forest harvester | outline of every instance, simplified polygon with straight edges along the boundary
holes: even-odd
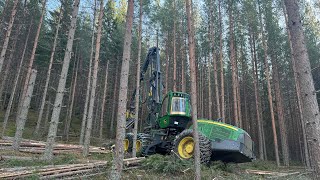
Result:
[[[147,82],[147,95],[146,100],[148,112],[147,118],[144,122],[145,126],[143,133],[138,133],[137,137],[136,146],[137,155],[148,156],[156,153],[163,154],[168,154],[173,151],[182,159],[192,159],[194,151],[194,143],[191,116],[191,110],[190,95],[182,92],[170,92],[162,98],[162,92],[163,88],[162,79],[160,68],[160,57],[159,48],[155,47],[149,49],[146,59],[142,67],[140,75],[141,75],[140,82],[144,81],[149,67],[150,67],[150,78]],[[221,160],[225,162],[236,162],[234,163],[248,162],[255,158],[253,151],[253,141],[247,132],[237,127],[219,121],[219,120],[197,119],[199,135],[200,155],[202,163],[207,163],[211,160]],[[128,132],[134,123],[134,119],[135,105],[135,91],[127,112],[127,119],[126,126]],[[127,133],[124,142],[125,151],[132,152],[133,137],[133,133]]]

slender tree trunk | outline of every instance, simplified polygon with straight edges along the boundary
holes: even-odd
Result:
[[[3,76],[1,77],[0,78],[1,82],[0,89],[0,103],[2,98],[4,88],[6,83],[9,72],[10,69],[11,71],[11,65],[13,61],[12,60],[16,52],[16,45],[19,37],[20,31],[22,26],[20,25],[19,24],[18,30],[16,34],[16,36],[12,46],[10,56],[9,56],[7,64],[6,69]],[[0,109],[2,109],[2,102],[0,105]],[[2,100],[5,101],[5,99]]]
[[[136,87],[135,106],[135,115],[134,120],[135,118],[133,133],[134,134],[133,138],[132,157],[136,157],[136,144],[138,127],[139,117],[139,109],[140,85],[140,65],[142,40],[142,19],[143,13],[142,8],[143,4],[143,0],[140,0],[139,19],[138,39],[138,50],[137,69],[137,73],[136,78],[137,76],[136,83]]]
[[[183,32],[183,34],[184,34],[184,46],[183,50],[181,50],[182,63],[181,67],[182,65],[182,92],[186,92],[186,65],[188,56],[187,55],[187,34]],[[181,22],[183,29],[184,32],[185,28],[185,27],[183,23],[183,22]]]
[[[113,137],[114,133],[114,122],[116,118],[115,115],[116,111],[117,113],[116,105],[118,102],[117,103],[116,98],[118,87],[118,77],[119,79],[118,67],[120,63],[120,60],[118,60],[115,68],[116,70],[115,77],[116,75],[115,80],[115,84],[114,89],[113,100],[112,113],[110,127],[109,126],[110,137]]]
[[[300,118],[302,132],[303,138],[304,151],[305,161],[305,165],[308,167],[306,168],[311,168],[309,152],[306,134],[305,125],[303,117],[302,105],[300,93],[301,93],[300,88],[297,72],[296,66],[293,54],[291,53],[291,60],[294,76],[295,86],[296,90],[297,100]],[[293,52],[293,48],[291,39],[291,35],[289,29],[287,28],[288,39],[291,52],[292,52]],[[285,6],[283,1],[282,0],[283,6],[283,8],[285,19],[286,24],[288,25],[288,19]]]
[[[101,141],[103,137],[103,127],[104,117],[105,107],[106,101],[108,82],[108,76],[109,66],[109,62],[108,60],[107,64],[105,76],[104,88],[103,92],[102,101],[101,107],[100,122],[99,137]]]
[[[48,133],[46,146],[44,154],[44,159],[48,160],[52,160],[53,156],[53,148],[55,141],[55,137],[56,137],[59,120],[62,105],[63,97],[65,90],[66,83],[68,71],[69,67],[73,44],[74,36],[76,28],[76,24],[78,12],[79,8],[80,0],[75,0],[74,2],[72,16],[71,22],[68,35],[68,40],[66,49],[61,73],[60,77],[54,105],[51,119],[49,131]]]
[[[4,62],[5,57],[9,42],[12,30],[13,29],[13,25],[15,18],[17,10],[17,5],[19,1],[20,0],[15,0],[13,4],[13,6],[10,19],[7,30],[4,40],[4,43],[3,43],[1,52],[0,57],[0,75],[2,71],[2,67]]]
[[[63,14],[62,9],[61,7],[60,10],[61,8],[60,12],[56,28],[54,40],[52,49],[50,57],[49,67],[48,68],[46,80],[41,103],[36,127],[35,131],[35,135],[37,136],[39,135],[39,131],[42,119],[44,109],[46,101],[46,98],[48,90],[51,74],[52,66],[56,49],[56,48],[58,37],[60,26],[60,22]]]
[[[175,16],[176,18],[175,14],[176,10],[175,0],[173,0],[173,12],[174,10],[173,15],[173,42],[172,40],[173,44],[173,91],[177,91],[177,63],[176,46],[176,21]]]
[[[299,12],[299,3],[295,0],[285,0],[285,4],[288,16],[288,27],[290,32],[292,45],[292,54],[294,58],[298,77],[301,92],[300,92],[302,104],[304,122],[306,126],[306,132],[308,133],[309,145],[311,149],[311,154],[312,160],[311,165],[314,170],[314,178],[319,180],[320,176],[320,145],[319,141],[320,133],[320,121],[319,108],[316,95],[315,90],[314,84],[311,72],[311,68],[307,50],[305,42],[305,38],[303,33],[302,22]]]
[[[264,27],[262,22],[261,21],[263,20],[260,20],[260,23],[262,35],[262,40],[264,52],[264,58],[265,72],[265,76],[267,81],[268,97],[270,112],[271,116],[272,128],[273,132],[274,146],[276,161],[278,166],[280,166],[280,162],[279,155],[277,134],[276,127],[274,111],[273,106],[273,101],[271,86],[270,74],[269,69],[268,56],[268,52],[267,43],[265,39],[264,32]]]
[[[25,42],[24,48],[22,53],[22,57],[21,57],[19,65],[17,71],[13,86],[12,93],[11,92],[9,103],[7,107],[4,119],[2,133],[2,138],[5,134],[5,132],[7,124],[10,114],[12,107],[13,102],[15,95],[16,90],[19,80],[20,74],[22,67],[25,56],[26,51],[30,34],[30,33],[32,26],[32,21],[31,21]]]
[[[34,42],[32,51],[27,70],[27,72],[23,88],[22,96],[21,96],[18,108],[18,114],[21,110],[20,106],[21,108],[22,102],[24,101],[25,95],[28,87],[29,77],[30,79],[33,63],[34,63],[35,55],[37,48],[39,40],[39,38],[43,21],[43,18],[45,14],[46,10],[46,4],[47,0],[42,0],[42,10],[41,15],[38,26]]]
[[[15,136],[12,146],[15,151],[18,151],[20,147],[21,140],[27,118],[28,112],[30,105],[31,98],[32,96],[36,78],[37,71],[36,70],[32,70],[30,79],[27,90],[26,97],[24,100],[24,102],[22,104],[22,108],[20,114],[18,114]]]
[[[220,67],[220,72],[221,94],[221,117],[223,118],[223,122],[225,122],[225,104],[224,81],[224,70],[223,53],[223,44],[222,23],[221,6],[221,0],[219,0],[219,23],[220,33],[219,37],[220,37],[219,45],[219,49]]]
[[[94,42],[95,38],[94,33],[95,35],[95,30],[96,8],[96,0],[95,0],[94,11],[94,15],[92,29],[91,49],[90,59],[89,62],[88,75],[86,91],[86,97],[84,107],[84,111],[82,119],[81,129],[79,143],[81,145],[83,145],[85,132],[87,117],[89,100],[90,98],[91,77],[92,66],[94,47]]]
[[[168,75],[169,77],[169,65],[170,61],[169,56],[169,32],[167,32],[166,47],[165,51],[166,57],[166,72],[165,77],[166,81],[165,83],[166,95],[169,91],[167,90],[169,89],[168,84],[169,86],[168,79],[169,81]]]
[[[72,118],[73,112],[74,100],[76,91],[77,83],[78,72],[79,64],[79,58],[78,61],[75,57],[75,61],[77,61],[77,65],[76,66],[74,78],[72,87],[71,100],[69,109],[66,123],[65,125],[64,134],[66,138],[66,141],[69,141],[69,132]]]
[[[197,93],[196,78],[195,47],[194,30],[192,14],[191,9],[191,4],[190,0],[186,0],[186,9],[187,17],[188,35],[189,51],[190,65],[191,86],[191,99],[192,115],[193,131],[193,135],[195,143],[194,159],[195,159],[194,163],[195,167],[195,178],[196,180],[200,180],[201,178],[200,160],[200,156],[199,137],[198,131],[197,116],[197,96],[196,98]]]
[[[92,127],[93,115],[95,101],[97,82],[97,78],[99,63],[99,59],[101,42],[102,28],[102,24],[104,9],[104,1],[100,0],[100,7],[98,23],[97,36],[96,43],[95,58],[93,70],[92,82],[91,89],[90,102],[88,112],[87,124],[86,129],[84,140],[83,153],[84,156],[87,156],[89,154],[89,150],[91,134]]]
[[[282,152],[284,165],[287,166],[289,166],[289,153],[288,146],[287,133],[287,129],[284,117],[284,113],[282,96],[280,84],[280,81],[277,64],[275,59],[273,57],[273,66],[272,64],[273,70],[273,76],[275,89],[276,99],[276,103],[278,119],[279,123],[281,142]]]
[[[128,83],[129,69],[130,55],[131,51],[132,33],[133,14],[134,10],[134,0],[128,0],[128,5],[126,23],[126,29],[124,41],[123,54],[122,67],[121,72],[120,87],[118,104],[117,125],[115,152],[113,162],[112,171],[110,176],[112,180],[121,180],[121,174],[123,167],[124,149],[123,145],[123,141],[125,137],[125,124],[126,119],[125,115],[126,113],[127,93]]]
[[[49,99],[46,104],[47,104],[46,114],[45,117],[44,132],[46,132],[48,128],[49,114],[50,116],[51,106],[51,99],[49,96]]]
[[[214,22],[213,18],[214,12],[213,13],[214,0],[211,0],[210,11],[210,17],[212,18],[210,22],[212,28],[210,32],[211,32],[211,38],[212,50],[212,54],[214,74],[214,81],[215,93],[216,99],[217,115],[219,118],[223,116],[221,116],[220,97],[219,91],[218,78],[217,61],[216,55],[215,52],[215,36],[214,31],[215,33],[214,26]],[[212,107],[212,103],[211,101],[211,105]],[[210,76],[209,79],[211,79]],[[210,102],[209,103],[210,105]]]
[[[230,50],[231,54],[230,54],[232,73],[232,88],[233,104],[234,120],[235,126],[238,126],[239,128],[240,124],[238,114],[238,105],[237,100],[238,102],[237,89],[237,82],[236,63],[236,59],[234,43],[233,25],[232,6],[230,5],[229,9],[229,13],[230,31]]]
[[[250,44],[252,64],[252,73],[254,89],[255,99],[255,106],[257,123],[258,129],[259,155],[259,159],[263,160],[264,158],[263,143],[263,139],[262,134],[263,130],[260,115],[260,99],[258,85],[257,62],[255,54],[255,48],[254,46],[255,42],[254,34],[253,34],[251,26],[249,28],[250,33],[252,36],[250,35]]]

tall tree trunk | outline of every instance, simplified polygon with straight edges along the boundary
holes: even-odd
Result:
[[[100,7],[98,23],[97,36],[96,41],[95,58],[93,70],[92,82],[91,89],[90,102],[88,112],[87,124],[86,129],[84,141],[83,151],[83,155],[86,156],[88,155],[89,151],[90,142],[92,126],[93,116],[94,107],[95,101],[97,82],[97,78],[99,63],[100,48],[101,44],[102,28],[102,24],[104,9],[104,1],[100,0]]]
[[[252,73],[254,89],[255,99],[255,105],[256,115],[258,130],[259,155],[259,159],[263,160],[264,159],[264,155],[263,144],[264,143],[263,138],[263,134],[262,136],[263,131],[261,118],[260,114],[260,98],[258,84],[258,77],[257,62],[255,48],[255,40],[254,35],[252,31],[252,27],[251,24],[249,28],[250,34],[250,47],[251,51],[252,67]],[[252,37],[251,35],[252,33]]]
[[[193,135],[195,143],[194,159],[195,159],[194,163],[195,167],[195,178],[196,180],[200,180],[201,178],[200,160],[200,156],[199,137],[198,131],[197,116],[197,99],[196,95],[197,95],[196,74],[196,68],[195,49],[194,28],[192,15],[191,8],[191,4],[190,0],[186,0],[186,9],[187,19],[188,33],[189,53],[190,66],[191,86],[191,99],[192,115],[193,131]]]
[[[126,21],[126,28],[124,41],[123,54],[122,66],[121,70],[120,87],[118,104],[117,125],[115,151],[112,168],[111,175],[111,180],[117,180],[121,179],[121,174],[123,167],[124,150],[124,146],[123,141],[125,137],[126,110],[127,96],[128,83],[129,69],[130,55],[131,51],[132,33],[133,14],[134,10],[134,0],[128,0],[128,5]]]
[[[187,33],[184,32],[185,31],[185,27],[183,23],[184,22],[181,22],[183,29],[184,39],[184,46],[183,50],[181,50],[182,63],[181,67],[182,65],[182,92],[186,92],[186,67],[188,55],[187,54]]]
[[[6,53],[10,38],[13,26],[13,25],[15,18],[17,10],[17,5],[19,1],[20,0],[15,0],[13,6],[10,19],[7,30],[4,40],[4,43],[3,43],[1,52],[0,57],[0,75],[2,71],[2,68],[4,61]]]
[[[133,133],[134,134],[133,138],[132,157],[136,157],[136,144],[138,127],[139,113],[139,106],[140,88],[140,68],[142,41],[142,19],[143,13],[142,8],[143,4],[143,0],[140,0],[139,19],[138,39],[138,51],[137,68],[136,83],[136,87],[135,106],[135,115],[134,120],[135,118]]]
[[[211,32],[211,38],[212,50],[212,54],[214,74],[214,81],[215,93],[216,99],[217,115],[219,118],[223,116],[221,116],[220,97],[219,91],[218,78],[217,61],[215,50],[215,36],[214,31],[215,33],[214,26],[214,22],[213,18],[214,12],[213,13],[214,0],[211,0],[210,11],[211,22],[210,20],[211,28],[212,28],[210,32]],[[209,79],[211,79],[210,76]],[[210,105],[210,102],[209,103]]]
[[[71,95],[71,100],[69,109],[67,115],[68,115],[67,118],[64,131],[64,134],[66,138],[66,141],[69,141],[69,132],[72,118],[73,112],[74,100],[76,91],[77,83],[78,72],[79,64],[79,58],[80,60],[79,56],[77,60],[77,58],[75,58],[76,63],[75,73],[73,79]]]
[[[109,64],[109,60],[107,63],[105,77],[104,87],[102,99],[101,110],[100,118],[100,122],[99,137],[101,141],[103,137],[103,125],[104,117],[105,107],[106,101],[108,82],[108,78]]]
[[[83,144],[84,140],[85,131],[87,118],[88,108],[88,107],[90,96],[91,79],[93,55],[94,50],[95,30],[96,8],[96,0],[95,0],[94,9],[94,15],[92,29],[91,49],[89,64],[88,73],[88,75],[86,91],[86,95],[84,107],[84,111],[82,119],[81,129],[79,143],[81,145]]]
[[[173,44],[173,91],[177,91],[177,63],[176,42],[176,18],[175,20],[176,14],[175,16],[176,9],[175,0],[173,0],[173,42],[172,40]]]
[[[118,82],[119,75],[120,75],[118,71],[119,68],[118,67],[120,63],[120,60],[118,60],[116,64],[116,68],[115,66],[116,71],[115,76],[116,76],[115,79],[114,88],[113,92],[114,90],[113,98],[112,113],[111,117],[110,128],[109,126],[110,137],[113,137],[114,133],[114,123],[116,118],[115,115],[116,111],[117,113],[116,104],[118,103],[116,99],[118,98],[116,97],[119,83]]]
[[[12,146],[15,151],[18,151],[20,147],[21,140],[27,118],[28,112],[30,105],[31,98],[32,96],[36,78],[37,71],[36,70],[32,70],[30,79],[27,90],[26,97],[24,100],[24,102],[22,104],[22,108],[18,116],[16,128],[15,136]]]
[[[219,44],[219,50],[220,68],[220,72],[221,94],[221,116],[223,120],[224,123],[225,121],[225,104],[224,81],[224,70],[223,53],[223,44],[222,23],[221,6],[221,0],[219,0],[219,26],[220,30],[219,39],[220,39]]]
[[[309,146],[311,149],[311,153],[312,161],[311,165],[314,170],[314,178],[319,180],[320,176],[320,145],[319,141],[320,133],[320,121],[319,108],[315,91],[314,83],[312,77],[310,63],[306,46],[305,42],[305,38],[303,33],[302,22],[299,12],[299,3],[295,0],[285,0],[285,4],[288,16],[288,27],[290,32],[292,45],[292,52],[295,62],[299,83],[301,92],[300,92],[302,104],[304,122],[306,126],[307,137],[309,138]]]
[[[166,59],[166,72],[165,77],[166,81],[165,83],[165,87],[166,95],[169,91],[167,90],[169,89],[168,85],[169,85],[168,81],[169,79],[168,75],[169,77],[169,65],[170,61],[169,54],[169,32],[167,32],[166,45],[165,49]]]
[[[274,61],[276,61],[277,60],[273,58],[273,66],[272,64],[273,72],[274,84],[275,88],[276,100],[277,113],[278,117],[280,132],[282,152],[284,165],[287,166],[289,166],[289,153],[288,146],[287,133],[287,129],[284,117],[283,101],[280,84],[280,80],[278,70],[278,63]]]
[[[17,71],[13,86],[12,93],[11,92],[9,103],[7,107],[4,119],[2,133],[2,138],[5,134],[5,132],[7,124],[10,114],[12,107],[13,102],[15,95],[16,89],[18,85],[20,74],[23,64],[27,47],[30,34],[30,33],[32,26],[32,21],[31,21],[25,42],[24,47],[20,61]]]
[[[13,61],[12,61],[14,56],[16,52],[16,45],[19,38],[19,36],[22,25],[19,25],[16,35],[15,39],[12,46],[10,56],[9,56],[5,71],[3,76],[0,77],[0,83],[1,81],[0,90],[0,103],[2,98],[2,97],[4,89],[7,79],[9,72],[10,69],[11,71],[11,65]],[[3,103],[0,104],[0,109],[2,109],[2,104],[5,104]],[[5,102],[5,99],[2,100]]]
[[[23,88],[22,96],[21,96],[18,108],[18,113],[20,112],[22,103],[24,101],[25,95],[28,87],[29,77],[30,79],[33,63],[34,63],[35,55],[37,48],[39,40],[41,29],[43,22],[43,18],[45,14],[46,10],[46,4],[47,0],[42,0],[42,10],[38,26],[36,34],[34,41],[33,47],[27,70],[27,72]]]
[[[71,56],[73,44],[74,36],[76,28],[76,24],[78,12],[79,8],[80,0],[75,0],[74,2],[72,16],[70,27],[69,29],[67,45],[65,53],[64,58],[62,69],[60,77],[54,105],[51,119],[49,131],[48,133],[46,146],[44,154],[44,159],[48,160],[52,160],[53,156],[53,148],[55,141],[55,137],[56,137],[59,120],[61,108],[62,106],[63,97],[65,90],[66,83],[68,71],[70,63]]]
[[[232,73],[232,88],[233,104],[234,120],[235,126],[238,126],[239,128],[240,124],[238,114],[238,105],[237,100],[238,102],[237,89],[237,83],[236,60],[235,48],[233,28],[233,20],[232,9],[232,5],[230,4],[229,10],[229,14],[230,32],[230,54]]]
[[[35,135],[38,136],[39,134],[40,127],[42,119],[44,108],[45,106],[47,93],[49,85],[51,74],[52,66],[56,49],[56,48],[58,37],[60,26],[60,22],[63,14],[62,9],[63,8],[59,8],[61,9],[60,11],[58,20],[56,28],[54,40],[52,49],[50,57],[49,67],[48,68],[46,80],[41,103],[36,127],[35,131]]]
[[[300,118],[302,132],[303,138],[304,151],[305,161],[305,165],[308,167],[306,168],[311,168],[309,152],[307,139],[306,134],[304,119],[303,118],[302,103],[300,94],[301,92],[298,78],[296,66],[293,54],[291,53],[291,60],[294,76],[295,86],[297,98],[298,107]],[[291,35],[289,29],[287,28],[286,27],[287,31],[289,44],[291,52],[292,52],[293,52],[293,48],[291,39]],[[285,19],[286,24],[288,25],[288,19],[284,2],[282,0],[283,6],[283,8]]]
[[[265,38],[264,31],[265,33],[261,15],[260,16],[260,22],[262,37],[262,41],[264,52],[264,61],[265,71],[264,71],[267,82],[268,98],[270,111],[272,126],[273,135],[274,143],[275,156],[276,160],[277,166],[280,166],[279,152],[277,135],[274,111],[273,106],[273,101],[272,93],[270,76],[268,58],[268,52],[267,41]],[[261,13],[260,8],[259,6],[259,13]]]

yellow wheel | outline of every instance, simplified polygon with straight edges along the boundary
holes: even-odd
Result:
[[[179,156],[183,158],[184,159],[189,159],[193,157],[194,149],[194,141],[192,137],[187,137],[189,136],[182,138],[178,145],[178,152]]]
[[[129,147],[129,143],[130,144],[128,139],[125,139],[124,142],[124,151],[128,151]]]
[[[194,158],[195,144],[193,136],[193,130],[191,129],[186,129],[176,136],[174,143],[174,152],[182,159],[188,160]],[[201,163],[207,164],[210,161],[212,153],[211,147],[211,143],[209,139],[200,133],[199,134],[199,141],[200,153]]]

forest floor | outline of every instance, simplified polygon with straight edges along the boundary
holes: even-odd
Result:
[[[106,154],[92,153],[88,157],[84,158],[81,153],[62,153],[55,156],[54,160],[50,162],[41,160],[41,154],[37,154],[25,152],[15,152],[9,149],[0,148],[0,175],[10,168],[24,168],[57,167],[64,165],[70,165],[85,164],[99,162],[105,162],[105,164],[94,171],[93,176],[89,173],[80,173],[69,177],[75,178],[79,177],[86,177],[86,179],[107,179],[111,169],[112,156],[111,152]],[[271,161],[255,161],[250,163],[234,164],[225,164],[221,162],[211,162],[208,166],[204,165],[202,167],[202,179],[212,179],[216,180],[225,179],[290,179],[294,180],[298,179],[302,180],[306,179],[310,179],[310,173],[301,166],[277,167],[275,163]],[[183,161],[173,155],[164,156],[160,155],[155,155],[147,158],[137,165],[124,167],[123,179],[160,179],[179,179],[183,180],[194,179],[193,166],[192,162],[188,161]],[[32,112],[27,122],[23,138],[30,139],[34,139],[32,134],[34,130],[36,119]],[[6,136],[14,136],[15,126],[14,121],[12,118],[9,123],[8,129],[6,132]],[[38,174],[39,168],[33,171],[32,175],[22,179],[39,179],[42,177]],[[61,143],[77,144],[76,138],[73,140],[68,141],[70,142],[58,141]],[[103,144],[97,140],[92,143],[98,147]],[[0,119],[3,120],[3,112],[0,111]],[[0,122],[0,127],[2,127],[2,122]],[[46,140],[42,138],[36,140]]]

